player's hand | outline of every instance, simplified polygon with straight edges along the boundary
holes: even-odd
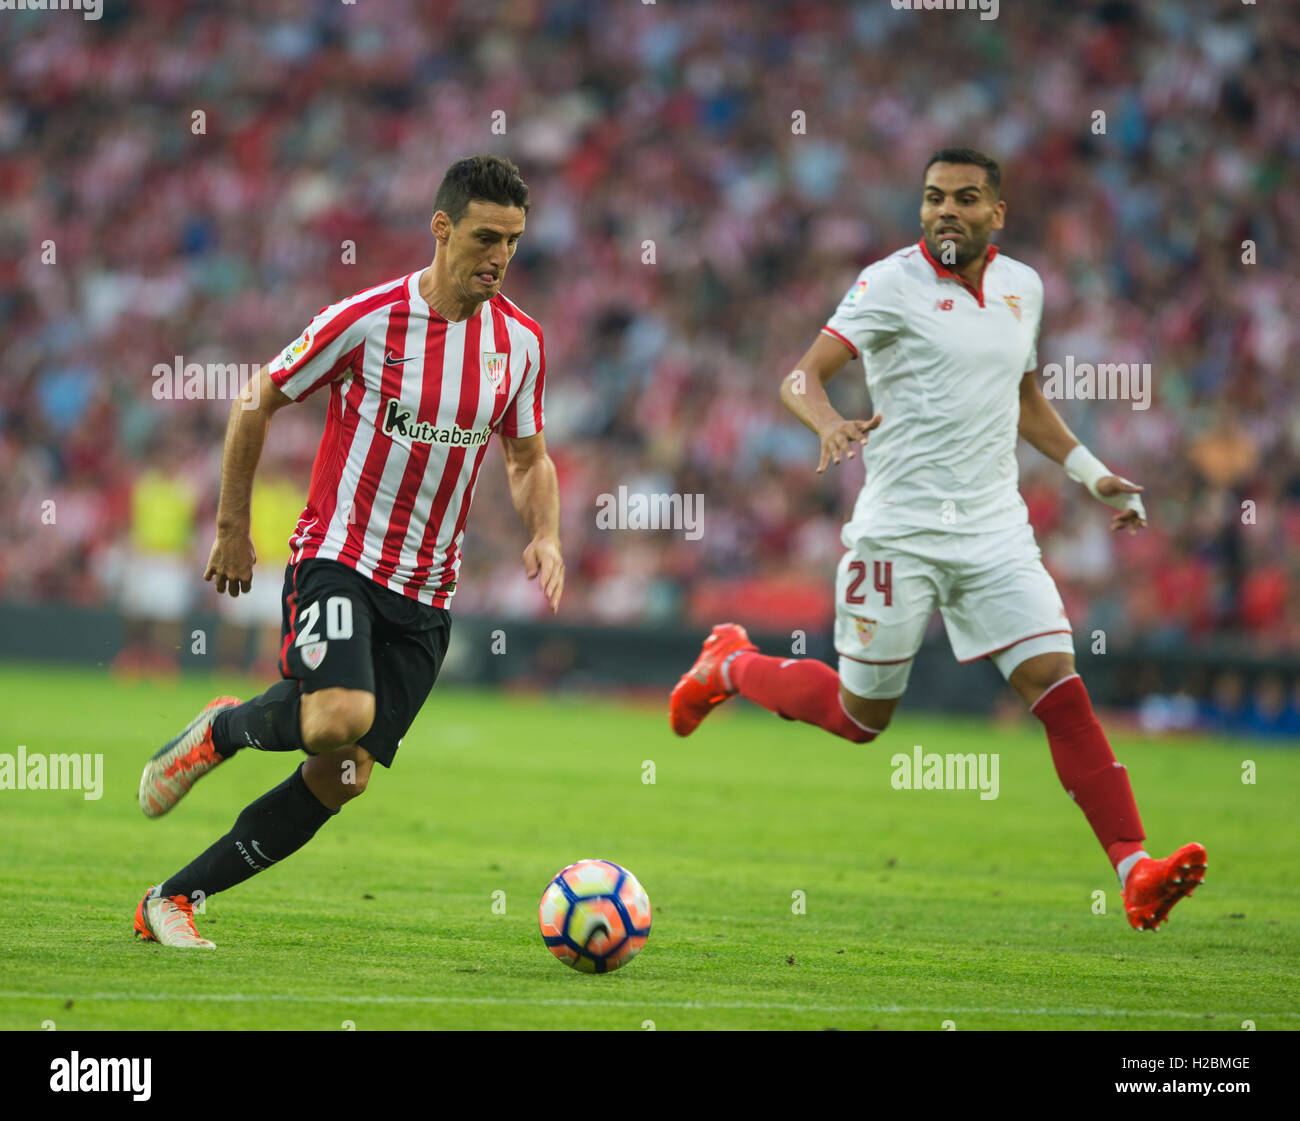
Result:
[[[539,578],[539,586],[550,603],[554,614],[558,609],[564,582],[564,565],[558,538],[541,538],[532,540],[522,553],[526,574],[529,579]]]
[[[256,562],[255,550],[251,538],[246,534],[217,535],[211,551],[204,577],[205,582],[215,580],[215,587],[218,594],[225,594],[228,590],[230,596],[237,597],[242,592],[250,592],[252,580],[252,569]]]
[[[1140,495],[1145,488],[1121,477],[1109,474],[1096,481],[1097,494],[1104,501],[1121,498],[1125,495]],[[1127,527],[1131,536],[1139,529],[1147,526],[1144,508],[1139,498],[1134,507],[1122,510],[1113,517],[1110,530],[1115,533]],[[1108,502],[1115,506],[1117,502]]]
[[[823,473],[830,461],[838,465],[841,461],[841,457],[854,458],[853,444],[866,445],[868,441],[868,433],[878,427],[884,418],[878,413],[869,420],[840,420],[821,431],[821,455],[817,473]]]

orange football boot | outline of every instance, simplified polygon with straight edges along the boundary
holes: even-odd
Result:
[[[1156,930],[1167,918],[1173,906],[1203,882],[1207,863],[1206,849],[1198,843],[1188,843],[1164,860],[1143,858],[1131,869],[1122,893],[1126,912],[1131,925],[1137,930]]]
[[[222,696],[210,702],[186,727],[181,733],[162,747],[147,763],[142,774],[138,795],[139,805],[145,816],[153,818],[165,814],[177,804],[199,778],[220,764],[224,759],[215,751],[212,741],[212,722],[221,710],[240,704],[238,697]]]
[[[724,662],[731,654],[741,651],[757,651],[757,647],[750,642],[744,627],[729,623],[715,626],[705,640],[699,657],[693,666],[678,682],[670,696],[670,722],[675,733],[682,737],[692,733],[711,710],[734,694],[735,690],[728,690],[723,682],[721,670]]]
[[[215,944],[200,935],[193,922],[193,904],[181,894],[169,898],[160,895],[161,883],[148,889],[137,908],[133,925],[134,935],[143,941],[156,942],[168,947],[215,949]]]

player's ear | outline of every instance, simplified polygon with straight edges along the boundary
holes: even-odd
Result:
[[[998,231],[1004,227],[1004,223],[1006,208],[1006,204],[1004,200],[999,200],[995,205],[991,228]]]
[[[440,210],[435,212],[431,220],[430,228],[433,235],[440,245],[445,244],[450,236],[452,225],[446,212]]]

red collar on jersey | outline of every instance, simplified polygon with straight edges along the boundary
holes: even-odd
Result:
[[[981,276],[981,286],[978,290],[962,277],[956,274],[935,260],[928,248],[923,236],[918,243],[925,258],[934,269],[938,276],[955,280],[976,298],[981,308],[985,307],[982,292],[983,272]],[[999,252],[998,247],[990,244],[987,248],[985,261],[986,267]]]

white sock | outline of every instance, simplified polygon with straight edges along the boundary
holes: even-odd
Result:
[[[720,668],[720,674],[724,688],[728,694],[733,694],[737,691],[732,684],[730,677],[729,670],[730,665],[736,656],[747,651],[742,650],[734,651],[725,658]]]
[[[1142,859],[1149,858],[1149,854],[1143,850],[1140,850],[1123,859],[1117,866],[1116,869],[1122,889],[1126,886],[1126,881],[1130,872],[1137,862]]]

